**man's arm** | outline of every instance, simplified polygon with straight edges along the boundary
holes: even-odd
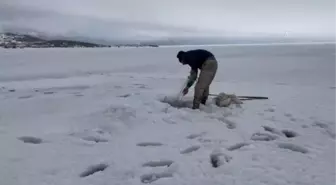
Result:
[[[186,87],[187,88],[189,89],[194,83],[195,82],[197,78],[198,70],[197,68],[192,68],[190,72],[190,75],[188,77],[188,81]]]

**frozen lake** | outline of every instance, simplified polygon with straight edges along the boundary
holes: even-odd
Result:
[[[10,50],[0,49],[0,151],[0,178],[2,183],[10,185],[26,185],[30,184],[49,185],[95,184],[132,185],[149,183],[158,185],[185,184],[201,185],[205,184],[266,185],[331,185],[335,183],[335,44],[303,44],[297,45],[210,46],[186,47],[78,49],[22,49]],[[177,51],[195,48],[208,49],[214,53],[219,62],[218,73],[210,89],[211,93],[217,94],[221,92],[234,93],[238,95],[267,96],[270,100],[259,100],[247,101],[240,107],[218,108],[210,101],[198,111],[187,108],[176,108],[160,101],[165,96],[173,96],[178,93],[188,74],[189,67],[180,65],[176,57]],[[193,88],[181,101],[192,102]],[[212,163],[210,159],[215,159],[217,166]]]

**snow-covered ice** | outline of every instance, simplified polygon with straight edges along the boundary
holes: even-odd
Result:
[[[139,185],[143,184],[168,185],[176,184],[205,185],[331,185],[335,184],[335,44],[291,45],[220,46],[202,46],[215,54],[219,61],[218,73],[211,87],[211,93],[217,94],[223,92],[244,96],[268,96],[269,100],[256,100],[244,101],[241,107],[218,108],[210,101],[199,110],[192,110],[183,106],[190,106],[193,94],[193,88],[187,96],[182,98],[182,107],[176,108],[162,101],[165,96],[173,97],[178,93],[188,74],[189,68],[178,63],[176,56],[177,50],[197,48],[192,46],[184,47],[135,48],[63,49],[40,49],[0,50],[0,174],[1,184],[8,185],[93,185]]]

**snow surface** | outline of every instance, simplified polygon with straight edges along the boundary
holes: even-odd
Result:
[[[202,46],[215,54],[219,61],[219,71],[211,87],[211,92],[217,94],[221,92],[234,93],[238,95],[267,96],[270,100],[257,100],[245,101],[242,107],[218,108],[210,101],[198,111],[187,108],[175,108],[161,101],[166,96],[173,97],[178,93],[190,69],[177,63],[176,54],[180,47],[140,48],[59,49],[38,49],[0,50],[0,174],[1,184],[8,185],[135,185],[148,183],[158,185],[186,184],[197,185],[335,185],[335,45],[331,44],[309,45],[211,46]],[[190,106],[193,94],[193,89],[182,100],[186,106]]]

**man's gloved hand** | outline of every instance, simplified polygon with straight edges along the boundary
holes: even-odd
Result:
[[[183,91],[183,95],[186,95],[188,92],[188,88],[184,88]]]

